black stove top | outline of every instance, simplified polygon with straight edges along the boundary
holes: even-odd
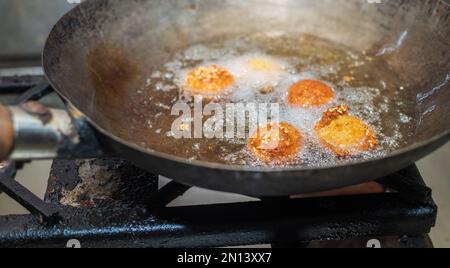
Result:
[[[0,190],[6,193],[30,211],[31,215],[0,217],[0,247],[63,247],[67,246],[100,247],[215,247],[270,244],[274,247],[364,247],[369,246],[400,247],[427,247],[432,246],[427,235],[435,224],[437,208],[431,196],[431,191],[424,183],[417,168],[413,166],[377,181],[386,188],[387,192],[340,196],[327,196],[296,198],[290,197],[265,199],[253,202],[177,207],[166,207],[169,203],[191,188],[172,182],[158,190],[158,176],[144,171],[121,159],[91,159],[87,160],[55,160],[51,169],[45,200],[41,200],[14,180],[17,168],[21,168],[25,163],[4,163],[0,165]],[[22,103],[28,100],[41,100],[53,92],[42,77],[36,76],[0,77],[0,101],[11,103]],[[53,101],[58,99],[53,94]]]

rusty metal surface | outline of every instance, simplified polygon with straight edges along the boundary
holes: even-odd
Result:
[[[59,207],[61,220],[53,225],[44,225],[35,216],[12,216],[0,217],[0,247],[65,247],[69,240],[76,239],[81,242],[82,247],[210,247],[250,245],[271,243],[278,247],[308,245],[310,241],[348,240],[390,236],[404,237],[400,244],[411,245],[408,238],[421,237],[429,232],[434,225],[436,217],[436,207],[432,199],[419,200],[413,197],[418,193],[408,194],[408,190],[415,185],[422,186],[423,181],[417,176],[417,169],[411,167],[399,175],[406,176],[405,181],[399,181],[397,187],[399,193],[375,194],[352,196],[337,196],[301,199],[274,199],[255,202],[166,208],[165,204],[188,189],[171,184],[166,190],[157,191],[157,177],[147,173],[122,160],[105,159],[79,161],[67,160],[56,161],[52,168],[45,201]]]
[[[89,209],[99,207],[105,204],[116,206],[115,210],[123,209],[125,206],[129,208],[142,207],[146,206],[151,195],[157,190],[158,176],[146,172],[135,167],[125,160],[96,159],[94,160],[82,160],[74,161],[56,160],[52,167],[46,199],[64,206],[76,208],[85,208]]]

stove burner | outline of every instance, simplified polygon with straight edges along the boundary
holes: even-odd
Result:
[[[243,203],[179,207],[165,207],[168,203],[190,188],[173,182],[157,191],[158,178],[141,170],[122,160],[107,159],[83,160],[82,161],[60,160],[54,162],[50,176],[45,202],[59,208],[60,221],[52,225],[42,225],[33,215],[0,217],[0,247],[32,246],[64,247],[69,240],[76,239],[85,247],[210,247],[264,244],[271,243],[275,247],[318,245],[317,241],[365,239],[394,236],[403,238],[398,241],[397,246],[425,245],[422,238],[434,225],[436,217],[436,207],[430,196],[430,190],[425,187],[416,168],[411,167],[382,180],[396,186],[397,192],[351,196],[340,196],[297,199],[282,198]]]
[[[263,199],[255,202],[178,207],[166,207],[169,203],[186,192],[190,187],[173,182],[158,190],[158,176],[146,172],[121,159],[95,159],[91,160],[54,160],[45,199],[41,200],[14,180],[16,169],[21,163],[4,162],[0,164],[0,189],[28,209],[33,215],[0,217],[0,247],[65,247],[69,241],[79,241],[83,247],[215,247],[263,244],[271,243],[274,247],[305,246],[323,246],[324,241],[341,241],[339,245],[328,243],[328,246],[354,245],[363,246],[372,238],[378,238],[381,246],[400,247],[423,247],[431,245],[426,235],[435,224],[437,208],[431,196],[431,191],[424,183],[416,167],[413,166],[377,181],[393,191],[385,193],[355,195],[351,196],[318,196],[298,199],[284,198]],[[49,87],[42,83],[15,100],[20,103],[31,99],[35,100],[50,92]]]

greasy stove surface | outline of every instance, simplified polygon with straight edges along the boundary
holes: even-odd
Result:
[[[31,202],[47,214],[43,216],[38,209],[34,211],[34,215],[0,217],[0,247],[65,247],[69,241],[79,241],[83,247],[208,247],[271,244],[276,247],[297,246],[324,246],[316,241],[353,241],[340,245],[356,246],[375,237],[396,237],[381,239],[383,246],[397,247],[428,246],[423,238],[435,224],[436,207],[431,197],[431,192],[424,184],[416,168],[412,167],[378,181],[396,192],[350,196],[338,196],[297,199],[284,198],[264,200],[257,202],[181,207],[167,207],[165,206],[190,188],[173,182],[158,190],[158,178],[139,169],[122,160],[112,159],[80,160],[59,160],[54,162],[45,199],[46,203],[42,204],[35,200]],[[0,189],[6,192],[17,189],[2,169]]]

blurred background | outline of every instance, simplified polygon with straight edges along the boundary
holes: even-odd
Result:
[[[11,58],[35,59],[40,54],[48,33],[51,28],[59,18],[75,5],[65,0],[0,0],[0,55],[0,59]]]
[[[75,4],[68,3],[77,1],[57,0],[0,0],[0,77],[9,73],[11,67],[23,67],[23,72],[40,74],[40,54],[47,35],[54,23]],[[433,191],[435,200],[439,207],[438,222],[431,235],[436,247],[450,247],[450,143],[425,159],[419,162],[418,166],[424,178]],[[20,171],[17,177],[20,182],[42,198],[46,190],[51,161],[39,161],[28,165]],[[188,195],[182,197],[183,204],[192,204],[212,202],[221,202],[250,200],[244,197],[196,189],[191,189]],[[27,212],[4,194],[0,194],[0,215],[17,214],[23,214]],[[12,61],[15,66],[10,66]]]

